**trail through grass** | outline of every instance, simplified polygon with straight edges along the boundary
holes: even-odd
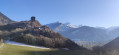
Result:
[[[0,46],[1,49],[4,45],[4,43],[1,43]]]

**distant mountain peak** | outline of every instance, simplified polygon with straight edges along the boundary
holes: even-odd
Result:
[[[65,31],[72,29],[79,28],[77,26],[73,25],[70,23],[63,23],[59,22],[56,22],[52,23],[46,25],[49,27],[56,32],[60,32]]]
[[[63,25],[65,25],[72,28],[79,28],[77,26],[73,25],[70,23],[66,23]]]

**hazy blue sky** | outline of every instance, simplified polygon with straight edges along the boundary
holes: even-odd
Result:
[[[28,19],[32,16],[36,16],[37,18],[37,20],[39,20],[41,24],[46,24],[58,21],[65,23],[65,22],[69,22],[75,25],[78,25],[83,24],[81,25],[96,26],[106,27],[115,26],[119,26],[119,0],[0,0],[0,12],[1,12],[13,20],[17,21],[26,20],[30,20]]]

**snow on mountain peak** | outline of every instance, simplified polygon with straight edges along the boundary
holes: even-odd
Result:
[[[64,25],[65,25],[72,28],[78,28],[78,27],[69,23],[65,23]]]
[[[46,25],[49,27],[56,32],[60,32],[65,31],[72,29],[79,28],[78,26],[73,25],[69,23],[66,23],[57,22],[48,24]]]

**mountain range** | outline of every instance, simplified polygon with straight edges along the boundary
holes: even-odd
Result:
[[[79,25],[81,26],[76,26],[69,23],[53,22],[55,23],[46,24],[46,25],[56,32],[58,32],[62,34],[64,36],[71,39],[77,39],[87,41],[107,41],[105,40],[109,41],[107,40],[112,40],[118,36],[119,36],[119,27],[116,26],[116,27],[105,28],[101,27],[102,28],[98,27],[94,27],[86,26]]]

